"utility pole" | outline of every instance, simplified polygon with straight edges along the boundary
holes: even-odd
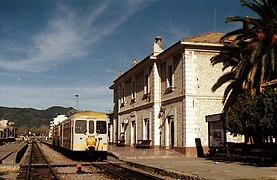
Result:
[[[76,106],[75,107],[77,111],[79,108],[79,95],[77,94],[75,95],[76,101]]]

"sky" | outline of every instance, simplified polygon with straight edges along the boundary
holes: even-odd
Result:
[[[0,102],[0,106],[24,108],[46,109],[52,106],[74,107],[79,109],[106,112],[113,109],[113,92],[109,88],[117,77],[119,69],[125,72],[131,67],[131,62],[134,58],[139,62],[150,54],[156,36],[162,36],[163,48],[167,49],[181,39],[212,31],[225,33],[241,27],[241,24],[224,22],[228,16],[251,16],[251,11],[241,5],[239,0],[0,0]],[[79,95],[78,102],[75,95]]]

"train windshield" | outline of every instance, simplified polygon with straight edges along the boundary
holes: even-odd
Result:
[[[89,121],[89,133],[92,134],[94,133],[94,121]]]
[[[100,134],[106,134],[107,130],[106,123],[106,121],[97,121],[96,124],[96,132]]]
[[[86,120],[76,120],[75,125],[75,133],[85,133],[87,130],[87,124]]]

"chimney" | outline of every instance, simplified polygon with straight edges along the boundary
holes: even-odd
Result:
[[[156,56],[162,52],[163,52],[162,45],[162,37],[161,36],[157,36],[155,39],[155,42],[152,49],[151,55]]]
[[[136,59],[133,59],[132,62],[131,67],[134,67],[137,63]]]
[[[118,77],[120,77],[123,73],[120,69],[118,72]]]
[[[156,45],[157,43],[162,50],[162,37],[160,36],[157,36],[155,39],[156,43]]]

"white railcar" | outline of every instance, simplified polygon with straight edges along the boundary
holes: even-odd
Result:
[[[85,111],[83,112],[79,112],[74,114],[54,127],[53,138],[53,145],[73,152],[85,152],[91,156],[98,159],[105,160],[107,159],[108,134],[107,127],[108,116],[104,113],[89,111]]]

